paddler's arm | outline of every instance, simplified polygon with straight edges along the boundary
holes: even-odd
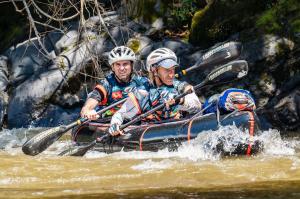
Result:
[[[138,90],[128,94],[128,98],[122,106],[112,117],[109,130],[109,133],[114,136],[121,134],[122,136],[123,132],[118,128],[123,124],[124,120],[130,120],[134,118],[136,116],[142,113],[145,107],[146,107],[145,104],[147,104],[148,96],[149,96],[147,91],[142,90]]]
[[[82,118],[86,118],[90,120],[95,120],[99,118],[99,116],[96,112],[95,109],[99,102],[96,99],[90,98],[89,97],[85,104],[81,110],[80,114]]]
[[[107,102],[107,86],[101,84],[97,84],[94,89],[93,91],[88,94],[88,98],[85,104],[81,110],[80,114],[82,118],[86,118],[90,120],[95,120],[99,118],[99,115],[97,114],[95,109],[100,102],[105,103]],[[104,83],[106,83],[105,81]]]
[[[202,105],[198,97],[195,93],[192,85],[191,85],[186,82],[175,79],[174,82],[174,86],[176,89],[180,94],[185,92],[189,90],[192,90],[193,92],[185,96],[180,103],[181,104],[182,104],[184,110],[190,112],[196,112],[197,110],[201,110],[202,106]]]

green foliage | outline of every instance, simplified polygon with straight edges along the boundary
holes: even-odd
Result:
[[[195,45],[210,46],[217,42],[225,41],[229,36],[241,31],[245,29],[251,29],[255,24],[256,17],[273,5],[274,0],[263,0],[265,1],[257,0],[210,0],[206,7],[195,12],[192,21],[191,32],[190,36],[189,41]]]
[[[256,22],[256,26],[264,31],[264,32],[288,36],[293,36],[294,34],[295,33],[300,31],[300,4],[299,0],[279,0],[273,7],[268,10],[267,10],[258,18]]]
[[[197,1],[193,0],[183,0],[179,1],[174,1],[171,11],[171,16],[177,26],[181,26],[186,25],[190,22],[190,20],[197,9],[198,9],[196,5]]]

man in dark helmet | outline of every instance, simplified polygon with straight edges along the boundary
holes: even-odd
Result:
[[[86,102],[81,111],[81,117],[87,118],[90,120],[96,120],[99,116],[96,112],[95,108],[97,107],[100,108],[114,103],[122,99],[127,97],[129,92],[138,87],[142,89],[148,89],[149,85],[148,79],[137,75],[133,74],[133,65],[136,60],[135,53],[129,48],[125,46],[118,46],[113,49],[109,54],[108,59],[109,64],[112,70],[112,73],[108,74],[105,78],[97,83],[93,91],[88,94],[88,98]],[[118,108],[118,106],[104,113],[103,116],[104,117],[110,116],[114,114]]]

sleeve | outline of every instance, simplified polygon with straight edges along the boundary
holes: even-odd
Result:
[[[128,98],[122,106],[113,116],[111,120],[111,124],[116,124],[121,125],[124,121],[125,120],[130,120],[134,118],[136,116],[144,112],[145,108],[147,108],[149,98],[149,94],[147,91],[143,90],[137,90],[128,94]]]
[[[88,94],[88,98],[91,98],[96,100],[100,103],[106,104],[105,103],[107,102],[110,90],[110,86],[107,80],[105,79],[97,83],[94,88],[93,91]]]

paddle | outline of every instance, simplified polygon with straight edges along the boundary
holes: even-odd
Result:
[[[85,118],[81,118],[68,125],[63,125],[46,130],[40,133],[33,137],[29,140],[24,143],[22,147],[22,151],[27,155],[32,155],[32,156],[36,155],[40,153],[46,149],[57,140],[64,134],[69,130],[76,126],[88,121],[89,120]],[[98,111],[97,112],[98,116],[110,109],[126,101],[126,98],[117,102]]]
[[[185,75],[189,72],[196,69],[202,69],[207,71],[211,71],[210,67],[213,67],[219,65],[224,64],[237,58],[241,55],[242,47],[241,43],[237,42],[229,42],[223,44],[208,51],[192,66],[184,70],[182,70],[177,74],[174,76],[178,78]]]
[[[57,140],[65,133],[70,129],[87,121],[88,120],[84,118],[80,118],[80,119],[68,125],[64,125],[52,128],[42,132],[32,138],[23,144],[22,149],[23,152],[28,155],[36,155],[40,153],[46,149]],[[229,42],[215,48],[209,51],[203,55],[197,63],[190,68],[185,70],[182,70],[177,76],[183,75],[192,70],[207,67],[217,64],[228,62],[230,60],[234,59],[239,56],[242,48],[240,43],[236,42]],[[126,99],[124,99],[107,107],[103,109],[98,112],[99,115],[112,108],[126,101]]]
[[[219,67],[214,70],[206,77],[204,81],[197,85],[193,87],[195,91],[200,89],[207,85],[211,85],[215,84],[219,82],[227,82],[235,80],[243,77],[247,75],[248,69],[248,65],[246,61],[242,60],[237,60],[224,65]],[[68,149],[58,154],[64,156],[66,155],[75,156],[83,156],[86,152],[97,144],[110,136],[108,133],[103,136],[93,141],[86,145]],[[145,113],[138,116],[129,122],[125,124],[120,126],[120,131],[131,125],[141,120],[151,114],[165,107],[165,103],[157,106]],[[188,94],[192,93],[194,91],[190,90],[175,97],[174,100],[177,101]]]

